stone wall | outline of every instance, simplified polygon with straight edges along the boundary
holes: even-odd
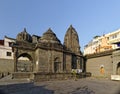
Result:
[[[34,79],[34,81],[42,81],[55,80],[61,80],[70,79],[71,77],[71,73],[66,74],[62,73],[45,73],[47,74],[43,73],[35,73],[34,76],[35,74]]]
[[[47,51],[43,49],[38,49],[38,55],[39,53],[38,57],[39,55],[38,60],[38,71],[41,72],[48,72],[49,71],[48,68],[49,67],[48,63],[49,59],[48,61],[49,54],[48,51]]]
[[[59,51],[51,50],[39,49],[38,47],[38,50],[36,52],[36,58],[38,61],[37,60],[38,64],[36,67],[37,68],[37,72],[53,72],[54,73],[55,72],[54,67],[55,65],[54,64],[55,62],[59,62],[60,64],[59,68],[59,72],[63,72],[63,52]]]
[[[92,73],[92,76],[99,76],[110,77],[110,76],[113,72],[113,67],[112,54],[107,54],[107,52],[105,56],[105,54],[100,56],[96,55],[95,55],[92,57],[87,57],[86,66],[86,71]],[[104,73],[101,73],[101,67],[103,67],[104,71]]]
[[[0,73],[5,73],[9,72],[9,73],[14,71],[14,61],[11,59],[0,59]]]
[[[65,61],[66,65],[65,69],[66,67],[66,72],[69,73],[70,73],[72,69],[71,70],[72,66],[71,67],[72,60],[71,62],[72,58],[71,54],[66,54],[66,63]]]
[[[9,73],[14,72],[14,60],[12,59],[0,59],[0,73]],[[23,63],[29,64],[31,62],[29,61],[23,60],[19,60],[18,63],[18,65],[25,64]],[[19,63],[22,62],[21,64]]]

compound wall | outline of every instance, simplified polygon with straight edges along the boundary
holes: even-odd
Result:
[[[113,72],[113,65],[112,54],[108,54],[104,53],[103,55],[92,55],[89,57],[87,57],[86,66],[86,71],[92,73],[92,76],[99,76],[110,77],[110,76]]]
[[[14,71],[14,61],[11,59],[0,59],[0,73],[2,73],[9,72],[9,73]]]

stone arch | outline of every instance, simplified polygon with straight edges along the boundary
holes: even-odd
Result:
[[[26,53],[21,53],[18,57],[18,58],[22,56],[24,57],[28,57],[28,59],[32,61],[33,60],[32,56],[28,53],[24,52]]]
[[[20,72],[33,72],[33,59],[31,55],[27,53],[23,53],[19,54],[19,56],[17,58],[17,65],[16,68],[17,66],[17,71]]]
[[[61,64],[59,56],[58,58],[57,56],[54,60],[54,71],[55,73],[59,73],[61,69]]]
[[[117,74],[120,75],[120,61],[117,65]]]

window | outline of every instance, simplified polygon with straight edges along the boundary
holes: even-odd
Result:
[[[11,47],[12,42],[9,42],[9,47]]]
[[[115,35],[112,36],[112,39],[118,38],[117,37],[116,33]]]
[[[7,52],[6,55],[7,56],[11,56],[11,52]]]

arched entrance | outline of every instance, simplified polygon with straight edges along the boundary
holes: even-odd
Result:
[[[33,72],[33,61],[32,57],[28,54],[26,53],[22,53],[24,54],[19,55],[17,62],[17,72]]]
[[[117,74],[120,75],[120,61],[117,65]]]
[[[56,57],[54,61],[54,71],[55,73],[59,73],[61,68],[61,63],[59,59],[59,57]]]

